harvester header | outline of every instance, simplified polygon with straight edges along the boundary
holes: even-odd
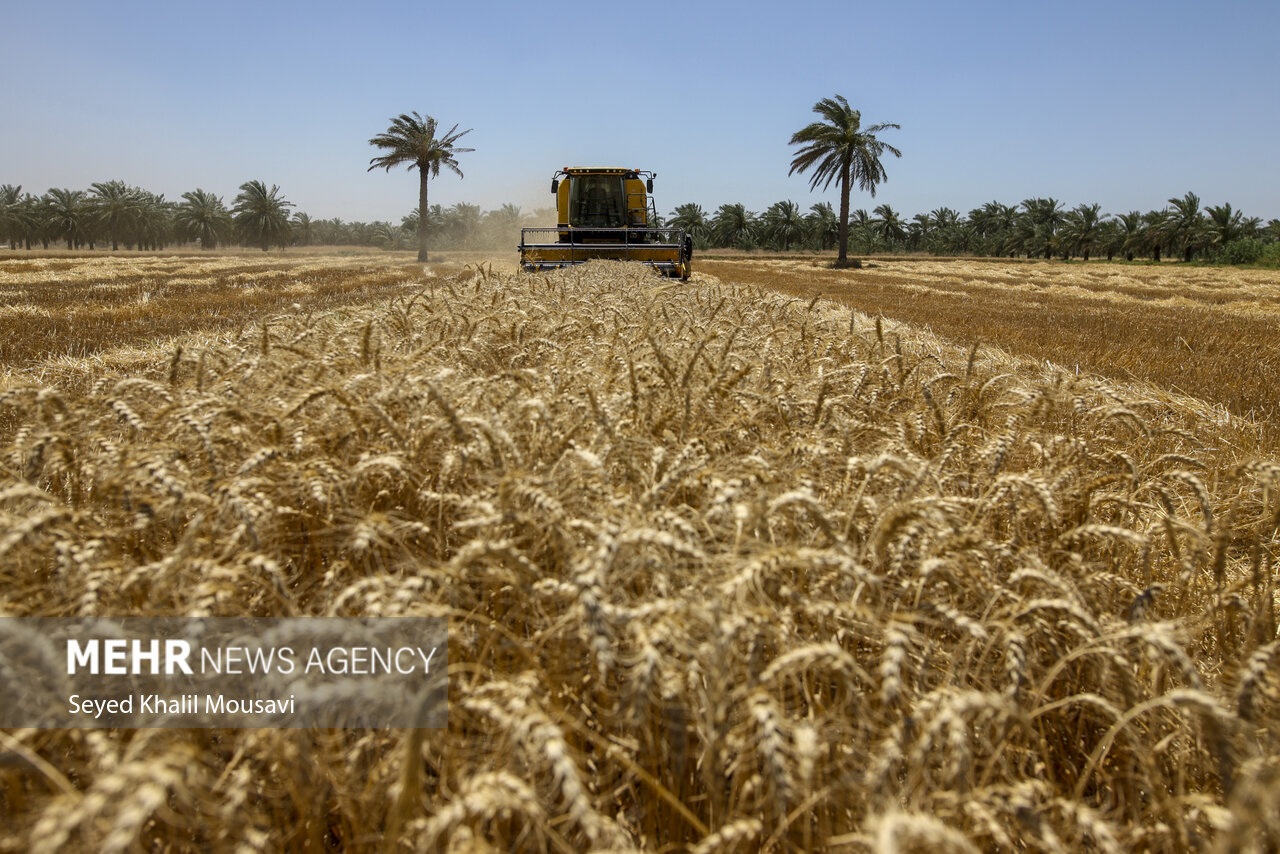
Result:
[[[551,189],[557,200],[558,223],[556,227],[523,228],[519,248],[522,269],[532,272],[575,265],[594,259],[624,260],[644,263],[667,275],[687,280],[691,273],[692,239],[682,228],[661,228],[652,196],[654,172],[616,167],[566,167],[553,174]]]

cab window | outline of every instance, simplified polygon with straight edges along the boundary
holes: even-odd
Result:
[[[569,201],[570,223],[577,227],[619,228],[626,226],[625,217],[626,207],[622,176],[583,175],[572,177]]]

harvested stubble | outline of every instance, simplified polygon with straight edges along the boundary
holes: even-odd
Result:
[[[138,376],[105,376],[83,396],[37,387],[4,394],[0,610],[13,615],[449,615],[450,723],[446,731],[20,731],[3,735],[4,848],[50,852],[66,845],[109,850],[419,849],[424,850],[1127,850],[1273,850],[1280,842],[1280,708],[1274,587],[1280,465],[1232,456],[1200,414],[1092,379],[1025,369],[992,350],[957,351],[916,330],[874,322],[838,307],[705,280],[673,287],[623,265],[599,264],[546,277],[467,274],[378,308],[279,319],[209,351],[179,350]]]
[[[991,261],[987,260],[876,260],[862,270],[819,269],[814,261],[754,259],[703,263],[699,268],[719,276],[808,299],[818,293],[870,314],[928,327],[934,332],[965,344],[977,341],[1127,383],[1140,380],[1204,399],[1257,424],[1271,456],[1280,452],[1280,339],[1274,334],[1280,315],[1280,280],[1273,271],[1178,265]]]
[[[297,302],[314,311],[371,301],[411,276],[404,268],[372,262],[369,255],[348,258],[286,259],[219,255],[210,257],[48,258],[0,261],[0,363],[9,371],[41,371],[44,377],[62,379],[87,359],[117,364],[141,361],[136,348],[152,348],[194,331],[230,334],[249,323],[287,311]]]

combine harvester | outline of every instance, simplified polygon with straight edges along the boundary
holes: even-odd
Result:
[[[687,281],[691,273],[692,237],[682,228],[660,228],[652,197],[654,173],[620,168],[566,168],[555,173],[550,187],[557,198],[558,223],[557,227],[523,228],[519,247],[522,270],[533,272],[577,265],[593,259],[608,259],[643,263],[666,275]]]

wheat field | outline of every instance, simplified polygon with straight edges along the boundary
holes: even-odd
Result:
[[[0,730],[0,849],[12,851],[951,851],[1275,851],[1280,845],[1280,658],[1276,624],[1280,466],[1262,423],[1229,402],[1162,383],[1155,364],[1122,381],[980,330],[878,317],[874,287],[825,299],[830,271],[758,269],[760,262],[704,264],[689,285],[667,283],[636,267],[603,262],[551,275],[527,276],[476,263],[455,270],[316,259],[309,270],[242,269],[233,258],[141,272],[98,262],[0,264],[7,352],[0,389],[0,614],[11,616],[448,616],[449,728],[442,730]],[[1008,266],[1007,304],[1020,297],[1022,266]],[[90,322],[99,304],[136,325]]]
[[[818,293],[868,312],[919,325],[957,341],[986,343],[1074,370],[1098,374],[1122,383],[1140,381],[1201,398],[1251,422],[1274,455],[1280,448],[1280,339],[1273,333],[1280,318],[1280,277],[1272,270],[1140,263],[1136,264],[950,259],[876,259],[861,270],[835,271],[816,261],[763,258],[702,264],[699,269],[809,299]]]

